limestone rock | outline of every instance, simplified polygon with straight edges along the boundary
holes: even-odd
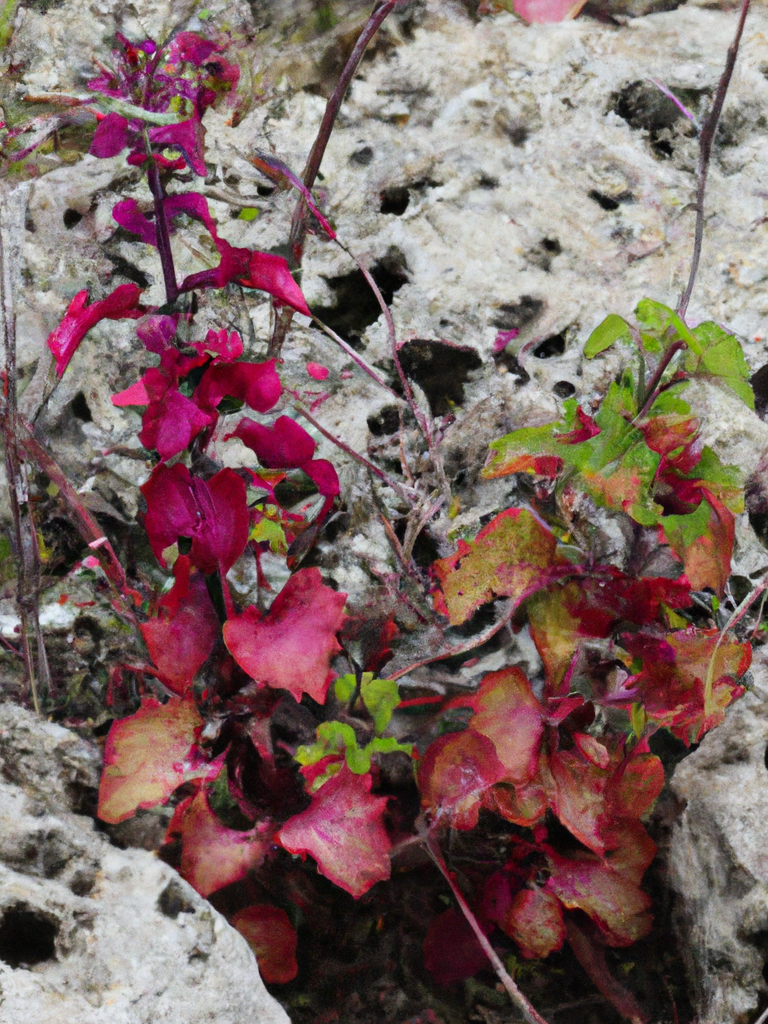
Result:
[[[238,932],[169,867],[145,850],[115,848],[80,811],[91,802],[98,781],[99,753],[64,728],[40,720],[20,707],[4,704],[0,708],[0,1022],[10,1024],[196,1024],[287,1024],[288,1016],[264,988],[252,952]]]
[[[761,648],[752,667],[754,686],[727,714],[725,723],[705,736],[699,748],[677,767],[670,786],[684,809],[673,827],[669,855],[671,884],[682,898],[679,921],[683,949],[687,951],[701,1024],[739,1024],[753,1020],[760,996],[765,997],[766,985],[763,974],[768,930],[768,678],[768,658]]]

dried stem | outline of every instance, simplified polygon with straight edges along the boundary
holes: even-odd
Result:
[[[480,927],[476,917],[467,903],[446,865],[436,840],[426,831],[423,836],[423,841],[428,853],[447,882],[464,916],[483,950],[490,960],[497,975],[512,1001],[529,1024],[547,1024],[546,1020],[539,1014],[515,983]]]
[[[18,575],[16,598],[20,621],[22,652],[29,689],[35,711],[40,714],[38,680],[46,691],[50,691],[50,672],[39,617],[40,560],[37,535],[29,504],[28,483],[19,444],[17,400],[16,329],[10,256],[8,249],[8,202],[5,194],[0,212],[0,293],[2,301],[3,337],[5,360],[5,399],[1,411],[8,487],[13,520],[14,546],[16,550]],[[30,641],[30,626],[35,638],[37,673]]]
[[[704,203],[707,178],[713,143],[724,102],[731,80],[746,19],[751,0],[743,0],[736,32],[728,51],[724,70],[720,79],[711,110],[702,128],[700,136],[694,245],[688,282],[680,300],[677,311],[681,318],[685,317],[697,275],[702,248],[704,227]]]
[[[403,0],[386,0],[374,9],[362,31],[343,69],[333,92],[328,100],[320,126],[303,172],[303,183],[309,190],[313,187],[342,103],[367,47],[386,18]],[[307,229],[307,208],[305,198],[300,196],[294,209],[289,238],[289,260],[294,271],[301,266]],[[273,332],[268,349],[268,358],[278,358],[293,316],[293,311],[284,307],[277,315]]]

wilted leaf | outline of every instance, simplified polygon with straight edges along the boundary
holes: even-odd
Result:
[[[239,665],[257,682],[289,690],[298,702],[305,692],[319,703],[324,703],[328,686],[333,676],[329,660],[341,649],[335,636],[344,621],[343,608],[347,595],[324,585],[318,568],[301,569],[292,575],[274,601],[268,613],[264,616],[253,606],[226,621],[223,629],[225,643]]]
[[[388,798],[371,796],[371,775],[354,775],[345,764],[339,772],[331,778],[313,795],[310,807],[289,820],[278,832],[276,839],[288,851],[295,854],[309,854],[315,859],[320,873],[356,898],[360,897],[377,882],[390,877],[389,851],[392,845],[383,823]]]
[[[480,606],[496,597],[511,597],[517,603],[551,578],[550,568],[564,562],[556,554],[556,538],[528,509],[511,508],[495,517],[470,543],[460,540],[456,554],[436,561],[432,566],[441,586],[434,599],[436,608],[448,617],[452,625],[458,625],[466,621]]]
[[[184,781],[205,775],[209,766],[201,761],[195,746],[196,731],[204,724],[193,701],[173,698],[164,705],[152,698],[145,698],[136,714],[113,723],[107,738],[99,794],[98,815],[104,822],[117,823],[129,817],[139,808],[149,808],[165,802],[176,788]]]
[[[298,964],[296,960],[297,934],[286,912],[282,909],[268,904],[257,904],[245,908],[237,912],[230,922],[244,937],[251,947],[257,959],[260,973],[264,981],[269,984],[286,984],[295,978],[298,973]]]

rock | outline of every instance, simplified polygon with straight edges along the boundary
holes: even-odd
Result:
[[[758,1002],[764,1007],[768,989],[764,975],[768,927],[768,658],[764,648],[757,651],[752,668],[754,687],[727,714],[725,723],[706,736],[698,749],[677,766],[670,787],[683,808],[673,827],[669,852],[670,882],[681,898],[678,916],[681,945],[688,958],[691,983],[701,1024],[746,1024],[753,1021]]]
[[[170,867],[145,850],[115,848],[81,812],[92,802],[99,775],[100,754],[68,730],[41,720],[16,705],[2,704],[0,710],[0,1020],[5,1024],[194,1024],[288,1024],[285,1012],[265,990],[253,954],[244,939]]]

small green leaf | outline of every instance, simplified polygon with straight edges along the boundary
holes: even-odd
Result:
[[[633,730],[638,739],[642,738],[643,733],[648,719],[643,705],[639,703],[634,703],[631,708],[630,713],[630,719]]]
[[[252,527],[249,536],[249,541],[262,542],[269,543],[270,550],[274,553],[285,554],[287,550],[287,543],[283,527],[278,523],[266,517],[264,517]]]
[[[401,743],[394,737],[376,737],[366,745],[365,750],[369,755],[380,753],[384,754],[396,752],[403,752],[411,756],[413,752],[413,744],[407,744]]]
[[[238,218],[248,222],[255,220],[261,211],[257,208],[244,208],[239,212]]]
[[[620,340],[631,341],[631,334],[629,326],[624,319],[616,314],[609,314],[591,334],[585,345],[584,352],[585,357],[590,359],[611,347],[615,343]]]
[[[339,676],[335,682],[335,694],[337,699],[342,702],[346,702],[350,700],[355,691],[357,685],[357,681],[354,674],[347,674]]]
[[[658,354],[664,351],[676,341],[682,340],[693,353],[701,353],[701,345],[691,330],[673,310],[661,303],[645,298],[638,303],[635,312],[641,327],[641,340],[646,351]]]
[[[391,680],[374,679],[372,673],[364,673],[361,685],[361,693],[364,704],[372,717],[376,734],[380,735],[388,725],[394,709],[400,704],[400,698],[397,683]]]

